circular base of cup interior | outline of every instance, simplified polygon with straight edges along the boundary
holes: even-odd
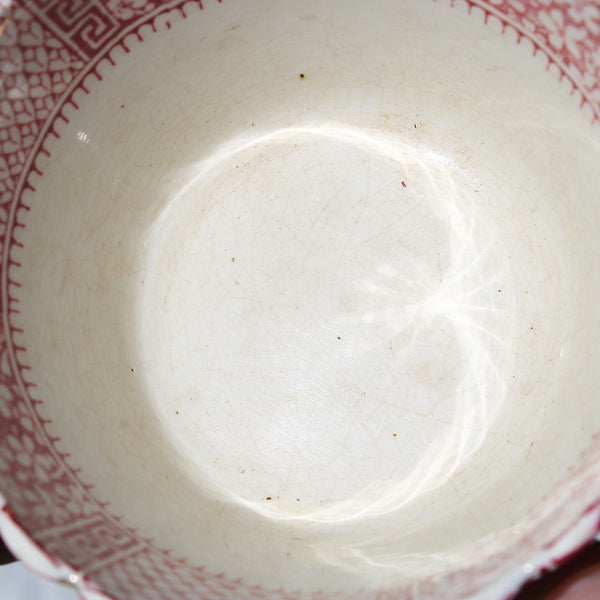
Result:
[[[258,2],[212,6],[149,32],[96,67],[103,79],[86,82],[59,133],[35,163],[42,173],[23,197],[29,207],[14,255],[18,264],[20,314],[14,315],[43,417],[96,495],[142,535],[196,565],[253,584],[322,590],[383,588],[441,575],[520,540],[535,508],[565,478],[600,427],[595,398],[599,380],[593,354],[599,330],[600,256],[597,249],[599,132],[566,86],[547,69],[547,59],[455,6],[417,2],[357,7],[353,14],[338,0],[327,3]],[[268,7],[269,19],[255,17]]]
[[[139,318],[144,350],[143,361],[157,414],[173,443],[221,493],[266,515],[335,520],[388,512],[447,482],[481,444],[502,405],[514,363],[514,326],[509,321],[514,302],[510,261],[477,185],[444,158],[364,130],[330,125],[285,128],[213,156],[157,219],[148,253]]]

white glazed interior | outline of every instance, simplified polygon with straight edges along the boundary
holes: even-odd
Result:
[[[23,199],[30,207],[14,258],[18,260],[21,340],[44,415],[99,500],[156,544],[212,571],[269,587],[357,590],[392,586],[445,573],[472,563],[480,546],[499,551],[522,536],[529,515],[577,463],[598,430],[596,347],[599,331],[600,259],[596,229],[600,183],[598,128],[541,54],[500,26],[442,2],[365,3],[252,1],[213,5],[127,42],[129,54],[118,47],[97,68],[103,80],[89,77],[63,122],[36,165],[43,174]]]

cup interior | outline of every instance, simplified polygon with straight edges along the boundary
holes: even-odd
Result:
[[[115,47],[74,93],[35,162],[13,253],[19,312],[12,316],[40,414],[97,499],[153,543],[195,566],[263,587],[327,592],[390,589],[447,576],[518,546],[523,555],[535,549],[525,540],[536,530],[536,544],[549,542],[570,522],[567,510],[540,534],[539,524],[564,506],[584,508],[598,496],[597,486],[580,489],[596,458],[600,413],[597,409],[600,270],[597,224],[600,220],[600,125],[549,57],[505,24],[458,4],[418,1],[365,3],[255,0],[207,4],[179,19],[173,14]]]

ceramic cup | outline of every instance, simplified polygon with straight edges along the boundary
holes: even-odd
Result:
[[[555,566],[596,534],[600,516],[599,306],[600,288],[600,8],[594,0],[355,0],[203,0],[23,0],[3,2],[0,41],[0,213],[2,239],[0,358],[0,529],[9,547],[33,569],[76,586],[84,599],[196,600],[504,599],[513,596],[524,582]]]

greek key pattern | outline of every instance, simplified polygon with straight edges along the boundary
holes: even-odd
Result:
[[[169,3],[156,3],[137,0],[106,0],[101,2],[85,0],[45,0],[41,2],[28,0],[26,4],[27,8],[52,30],[62,40],[64,44],[71,47],[85,60],[89,60],[112,38],[127,26],[133,23],[145,14],[155,11],[158,5],[164,5]]]

